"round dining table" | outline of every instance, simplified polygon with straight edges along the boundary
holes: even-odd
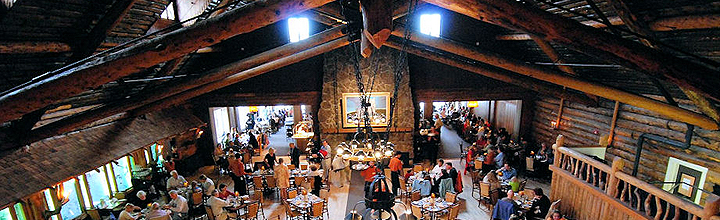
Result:
[[[437,219],[437,217],[447,211],[453,204],[453,203],[446,201],[442,198],[436,198],[426,197],[417,201],[412,201],[411,205],[422,208],[423,212],[427,212],[432,220]]]

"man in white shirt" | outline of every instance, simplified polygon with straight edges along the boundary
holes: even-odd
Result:
[[[201,180],[201,184],[205,195],[210,196],[213,190],[215,190],[214,182],[209,178],[203,174],[198,178]]]
[[[223,207],[229,206],[231,204],[229,202],[218,197],[218,193],[219,194],[217,190],[214,190],[210,192],[212,196],[207,200],[207,203],[210,207],[212,211],[212,215],[214,216],[215,220],[227,220],[228,218],[228,214],[224,209]]]
[[[171,210],[173,212],[172,214],[172,218],[175,219],[182,219],[183,217],[188,215],[189,208],[188,206],[187,199],[180,195],[178,195],[177,191],[173,190],[172,189],[169,193],[171,200],[166,207],[166,208]]]
[[[177,171],[175,170],[174,170],[170,172],[171,177],[166,181],[167,190],[174,190],[184,186],[187,182],[183,176],[178,175]]]
[[[437,163],[430,172],[435,180],[439,180],[440,176],[442,176],[442,170],[446,169],[445,168],[445,164],[443,159],[438,159]]]
[[[151,207],[146,217],[146,219],[150,220],[153,219],[160,219],[169,215],[168,211],[164,210],[162,210],[159,204],[160,203],[154,202]]]
[[[139,218],[141,214],[135,215],[132,214],[134,209],[140,207],[137,207],[130,203],[126,204],[125,208],[119,215],[118,220],[135,220]]]

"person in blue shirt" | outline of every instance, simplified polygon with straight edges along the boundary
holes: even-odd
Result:
[[[494,161],[496,165],[497,168],[502,168],[505,161],[505,156],[502,147],[499,147],[497,156],[495,156]]]
[[[512,178],[517,176],[517,171],[513,168],[507,163],[504,163],[504,164],[500,171],[502,172],[501,180],[503,180],[503,181],[512,179]]]

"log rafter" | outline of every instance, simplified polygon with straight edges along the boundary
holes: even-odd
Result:
[[[714,120],[698,113],[675,106],[670,105],[647,97],[623,91],[618,89],[572,77],[560,72],[543,68],[507,57],[490,51],[482,51],[478,49],[471,49],[471,47],[439,38],[433,38],[415,33],[410,36],[412,41],[442,50],[450,52],[454,54],[501,68],[520,74],[544,81],[552,83],[609,99],[618,101],[650,110],[676,120],[696,125],[711,130],[716,130],[720,128]],[[396,36],[403,36],[402,28],[396,27],[392,34]]]
[[[176,31],[165,34],[111,54],[105,57],[96,58],[71,67],[64,68],[50,73],[46,76],[22,85],[15,89],[5,92],[0,97],[0,109],[3,113],[0,117],[0,122],[4,122],[18,118],[23,115],[51,104],[57,100],[61,100],[150,67],[159,63],[168,61],[184,55],[204,47],[210,46],[222,40],[266,26],[311,8],[326,4],[331,0],[294,0],[290,1],[268,0],[247,5],[241,10],[233,10]]]
[[[82,59],[92,54],[102,43],[113,29],[125,16],[130,10],[137,0],[116,0],[111,6],[105,14],[85,37],[80,39],[78,42],[79,46],[75,48],[71,57],[69,58],[67,63],[71,63]]]
[[[691,90],[703,96],[720,101],[720,92],[716,87],[720,82],[720,73],[699,64],[678,58],[672,55],[597,29],[583,25],[573,20],[536,8],[532,8],[515,1],[495,0],[478,1],[464,0],[427,0],[427,2],[476,19],[511,29],[523,31],[540,37],[547,41],[562,44],[581,52],[588,54],[641,71],[660,79],[665,79],[680,86]],[[717,128],[717,122],[713,120],[715,126],[701,126],[706,128],[711,127]],[[704,125],[707,121],[702,120]]]
[[[630,30],[653,39],[655,38],[655,34],[648,26],[646,22],[634,14],[630,8],[625,2],[624,0],[606,0],[617,12],[625,24]],[[702,112],[710,117],[717,122],[720,123],[720,110],[704,97],[691,89],[690,89],[681,85],[679,87],[683,92],[695,105]],[[653,82],[663,94],[668,102],[677,106],[671,95],[666,90],[663,85],[659,83],[659,81],[655,79]],[[640,42],[649,47],[658,48],[658,46],[646,39],[640,39]]]
[[[0,54],[6,54],[29,53],[48,53],[67,52],[71,51],[71,47],[67,43],[49,41],[5,41],[0,43]]]

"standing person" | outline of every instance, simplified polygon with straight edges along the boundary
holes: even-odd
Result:
[[[313,182],[312,192],[311,193],[317,196],[321,195],[319,193],[322,186],[322,177],[323,173],[319,171],[319,168],[315,165],[311,165],[309,168],[310,170],[307,175],[310,177]]]
[[[295,145],[295,143],[289,143],[290,150],[289,152],[289,156],[291,160],[291,162],[290,163],[296,167],[294,168],[299,168],[300,158],[300,151]]]
[[[392,191],[393,195],[398,196],[397,191],[399,187],[400,189],[400,183],[399,178],[401,174],[403,165],[403,162],[399,159],[401,155],[400,152],[395,152],[395,154],[391,159],[389,163],[389,167],[391,172],[391,177]]]
[[[289,177],[290,179],[290,173],[288,168],[284,163],[284,159],[279,157],[278,161],[278,165],[274,168],[274,173],[277,180],[277,186],[280,190],[281,194],[281,198],[287,198],[287,188],[289,188],[290,184]]]
[[[273,148],[268,148],[268,152],[265,156],[264,161],[268,169],[274,169],[275,164],[277,160],[275,153],[275,149]]]
[[[532,201],[531,207],[529,212],[527,213],[529,217],[534,218],[543,218],[547,215],[551,205],[551,202],[548,197],[544,195],[543,190],[540,188],[536,188],[532,191],[534,191],[535,196]]]
[[[342,188],[344,185],[347,179],[345,169],[347,165],[342,157],[342,155],[338,154],[334,157],[334,158],[331,165],[335,176],[333,184]]]
[[[323,178],[324,180],[328,180],[329,174],[331,170],[331,160],[330,156],[329,151],[331,148],[328,143],[327,141],[323,141],[321,146],[319,152],[322,156],[321,167],[322,165],[323,171]]]
[[[365,198],[367,198],[369,194],[370,190],[370,186],[373,180],[374,180],[374,176],[380,171],[375,167],[375,162],[373,161],[369,161],[368,164],[368,168],[362,171],[361,170],[361,174],[364,178],[365,183],[364,188],[365,194]]]
[[[244,165],[240,153],[236,153],[235,155],[231,155],[229,162],[229,170],[231,171],[230,176],[233,181],[234,185],[234,191],[241,195],[247,195],[247,191],[245,177],[246,174],[244,169]]]

